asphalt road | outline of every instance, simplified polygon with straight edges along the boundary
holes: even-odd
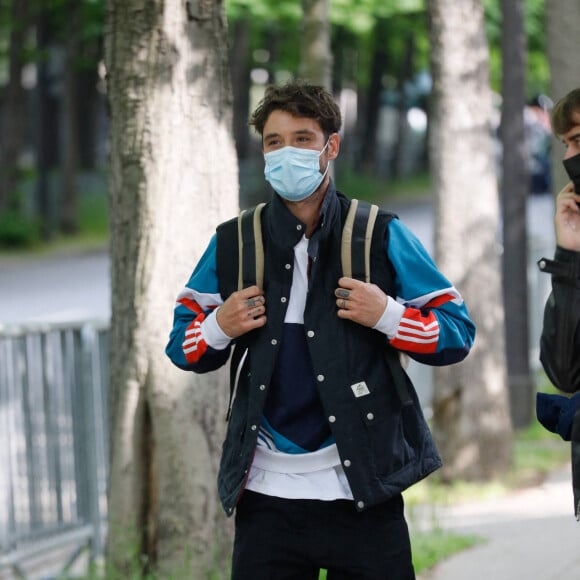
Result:
[[[26,257],[18,259],[11,257],[0,257],[0,325],[16,324],[32,322],[64,322],[91,319],[108,319],[110,315],[110,294],[109,257],[104,249],[100,251],[59,253],[44,257]]]
[[[10,258],[0,256],[0,325],[34,322],[63,322],[90,319],[108,319],[110,315],[110,289],[109,258],[105,249],[98,251],[76,253],[72,252],[42,257]],[[534,252],[553,254],[554,245],[553,222],[553,201],[549,195],[529,197],[528,220],[528,229]],[[387,207],[397,214],[414,232],[431,253],[433,246],[433,230],[432,207],[429,202],[398,204]]]

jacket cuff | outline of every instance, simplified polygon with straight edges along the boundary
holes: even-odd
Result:
[[[536,263],[541,271],[552,274],[554,277],[563,281],[574,282],[580,281],[580,252],[570,250],[557,246],[555,253],[554,260],[550,260],[546,258],[542,258]]]
[[[390,296],[387,296],[387,305],[382,315],[373,328],[385,334],[390,341],[396,334],[402,317],[405,310],[405,307]]]
[[[201,324],[201,334],[207,345],[217,350],[223,350],[229,345],[232,340],[232,338],[226,335],[219,326],[216,315],[218,308],[209,314]]]

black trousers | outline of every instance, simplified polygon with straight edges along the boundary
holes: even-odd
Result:
[[[414,580],[415,576],[411,558],[410,538],[403,510],[403,500],[400,495],[386,502],[358,513],[351,501],[288,500],[245,491],[237,508],[232,573],[232,580],[318,580],[320,567],[328,570],[327,580]]]

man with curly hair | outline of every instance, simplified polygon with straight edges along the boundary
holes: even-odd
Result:
[[[465,358],[473,343],[475,330],[459,291],[441,274],[419,241],[393,214],[377,210],[369,249],[370,282],[343,274],[340,243],[351,200],[337,190],[329,174],[330,164],[339,157],[341,113],[332,96],[322,87],[299,81],[269,87],[250,120],[261,137],[265,165],[264,174],[271,197],[260,214],[264,261],[263,281],[240,288],[238,269],[240,265],[237,218],[221,224],[177,301],[167,354],[179,368],[196,372],[207,372],[226,364],[231,353],[231,402],[218,479],[218,492],[227,515],[235,514],[235,536],[232,571],[233,580],[317,579],[321,568],[328,569],[328,579],[374,579],[409,580],[415,578],[401,492],[439,467],[441,463],[415,392],[400,363],[399,352],[431,365],[453,364]]]

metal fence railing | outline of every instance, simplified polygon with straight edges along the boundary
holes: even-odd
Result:
[[[27,324],[0,328],[0,577],[9,572],[19,578],[27,578],[25,563],[43,551],[59,548],[63,554],[63,568],[69,567],[83,550],[88,550],[89,559],[102,553],[103,528],[106,516],[107,446],[107,416],[106,389],[108,349],[108,323],[87,322],[72,324]]]

